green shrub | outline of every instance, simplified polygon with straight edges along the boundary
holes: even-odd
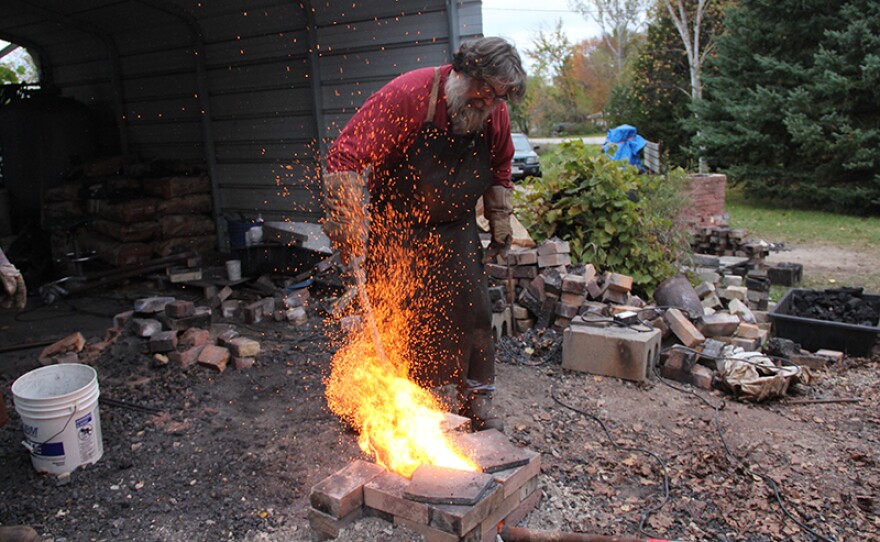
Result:
[[[573,260],[596,265],[597,270],[619,272],[633,277],[637,293],[650,296],[659,282],[676,273],[678,259],[687,252],[688,237],[677,218],[685,199],[681,197],[681,188],[686,181],[686,175],[680,168],[665,176],[639,175],[636,169],[606,157],[597,146],[586,146],[580,141],[567,141],[546,156],[544,178],[530,178],[516,194],[517,216],[538,242],[556,236],[570,243]]]

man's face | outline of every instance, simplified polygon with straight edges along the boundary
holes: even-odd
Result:
[[[499,85],[453,72],[446,82],[445,88],[448,110],[453,126],[453,132],[457,134],[465,134],[479,131],[492,112],[502,101],[506,101],[506,90]]]

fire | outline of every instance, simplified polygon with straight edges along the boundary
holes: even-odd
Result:
[[[443,255],[429,243],[424,247],[402,249],[405,243],[394,242],[395,234],[389,232],[382,247],[374,247],[374,268],[382,271],[369,274],[367,287],[388,362],[377,356],[370,331],[363,329],[356,330],[341,338],[342,346],[333,357],[331,374],[327,382],[326,396],[331,410],[359,431],[358,441],[361,449],[386,469],[408,477],[423,463],[477,472],[479,467],[458,450],[440,428],[445,416],[442,406],[434,396],[408,377],[411,365],[430,358],[430,340],[426,337],[411,337],[415,333],[431,333],[412,329],[415,316],[433,303],[442,302],[424,294],[430,291],[430,263]],[[374,216],[371,228],[373,232],[383,231],[383,219]],[[399,231],[399,222],[388,220],[392,232]]]

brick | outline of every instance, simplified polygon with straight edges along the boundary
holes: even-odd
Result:
[[[404,496],[414,501],[434,504],[475,505],[494,482],[492,476],[483,472],[466,471],[445,467],[427,464],[422,464],[413,473],[409,484],[404,492]]]
[[[701,301],[711,294],[715,294],[716,290],[715,285],[709,282],[703,282],[694,289]]]
[[[741,287],[743,284],[743,278],[738,275],[724,275],[721,282],[724,287]]]
[[[493,483],[484,496],[477,504],[472,506],[452,505],[431,505],[431,510],[429,526],[460,535],[464,535],[480,525],[490,512],[498,507],[503,500],[503,491],[500,485]]]
[[[162,323],[154,319],[150,319],[132,318],[132,329],[135,335],[144,338],[148,338],[154,334],[162,330]]]
[[[505,499],[517,493],[522,486],[531,479],[539,475],[542,462],[540,453],[528,449],[524,449],[525,454],[529,457],[529,462],[524,465],[496,472],[492,474],[494,480],[502,486]]]
[[[165,317],[165,323],[168,328],[174,330],[182,331],[192,327],[209,328],[212,321],[212,312],[210,307],[202,306],[195,307],[194,313],[190,316],[179,318]]]
[[[650,378],[654,366],[659,358],[661,332],[655,329],[648,332],[641,332],[618,326],[600,327],[588,325],[583,315],[572,320],[572,326],[563,333],[563,368],[587,373],[620,378],[633,381],[644,381]]]
[[[517,508],[507,515],[504,521],[506,525],[514,526],[518,524],[537,506],[541,499],[543,493],[539,490],[536,489],[524,497],[521,494],[521,501]]]
[[[242,304],[240,300],[227,300],[220,303],[221,312],[221,316],[224,318],[237,318],[241,316],[242,312]]]
[[[722,299],[732,300],[734,299],[742,301],[746,301],[748,289],[742,286],[728,286],[728,287],[717,289],[716,292]]]
[[[735,334],[739,337],[750,339],[760,338],[762,330],[755,324],[751,324],[743,322],[737,327]]]
[[[186,330],[178,337],[178,347],[186,349],[196,346],[201,346],[211,342],[210,331],[203,329],[194,327]]]
[[[555,237],[542,242],[537,248],[537,252],[538,256],[553,254],[563,253],[567,254],[570,253],[570,247],[569,243]]]
[[[243,310],[245,322],[251,324],[260,322],[265,318],[271,317],[275,309],[275,302],[274,298],[268,297],[249,304],[243,307]]]
[[[363,508],[358,508],[350,512],[348,515],[342,518],[336,518],[311,507],[308,514],[309,523],[312,530],[322,536],[324,540],[337,538],[341,530],[355,522],[363,517]]]
[[[827,357],[806,353],[801,354],[796,354],[789,357],[790,361],[795,364],[813,369],[822,369],[827,367],[829,363],[829,359]]]
[[[155,333],[150,337],[149,344],[149,349],[150,353],[161,353],[170,352],[176,349],[178,343],[177,332],[172,330],[170,331],[163,331]]]
[[[213,345],[205,345],[198,357],[198,364],[205,367],[210,368],[222,373],[225,369],[230,358],[229,350],[223,347]]]
[[[714,371],[702,365],[695,365],[690,369],[691,380],[691,384],[695,387],[706,390],[711,390],[714,377]]]
[[[538,267],[533,265],[527,266],[516,266],[512,268],[512,276],[515,278],[519,278],[532,279],[538,276]]]
[[[47,346],[42,350],[39,356],[39,360],[43,362],[54,356],[70,352],[81,352],[85,346],[86,341],[83,335],[79,332],[75,332],[62,339]]]
[[[558,333],[562,333],[569,327],[571,323],[571,319],[561,316],[557,316],[554,320],[552,325],[552,329]]]
[[[51,358],[58,364],[68,364],[70,363],[75,364],[80,362],[80,359],[78,353],[74,351],[70,351],[58,354],[57,354]],[[50,358],[45,358],[46,361]]]
[[[243,370],[251,368],[255,363],[255,357],[232,357],[233,366],[238,370]]]
[[[360,460],[356,460],[312,487],[310,494],[310,502],[312,507],[335,518],[341,518],[360,508],[364,505],[364,486],[378,476],[386,472],[384,468],[376,464]]]
[[[815,352],[814,355],[826,358],[830,364],[841,363],[844,361],[845,355],[844,353],[839,351],[827,349],[820,349]]]
[[[504,434],[493,429],[472,433],[456,435],[451,437],[465,455],[478,464],[484,473],[493,473],[527,464],[532,458],[525,449],[519,448],[512,444]]]
[[[410,530],[424,538],[426,542],[460,542],[460,536],[430,527],[424,524],[418,523],[402,517],[395,516],[393,521],[395,525],[403,527]]]
[[[549,294],[559,297],[562,292],[562,276],[558,271],[552,270],[542,272],[543,287],[545,294],[544,298],[542,300]]]
[[[165,311],[168,316],[174,318],[182,318],[192,316],[195,312],[195,306],[193,302],[184,300],[176,300],[169,303],[165,306]]]
[[[538,480],[536,476],[530,479],[521,487],[510,495],[506,496],[496,509],[491,512],[481,524],[479,529],[481,536],[480,540],[488,542],[495,542],[499,528],[499,524],[507,524],[509,518],[519,507],[524,500],[528,499],[536,492]]]
[[[556,304],[555,313],[559,316],[570,321],[572,319],[577,316],[580,310],[580,304],[572,304],[561,302]]]
[[[762,340],[758,338],[750,339],[732,336],[721,336],[716,339],[727,344],[742,348],[747,351],[759,351]]]
[[[693,347],[704,341],[705,337],[690,321],[679,309],[671,308],[665,312],[664,318],[670,329],[685,346]]]
[[[307,304],[307,303],[310,298],[310,293],[308,289],[304,288],[300,288],[289,293],[285,296],[282,302],[283,306],[288,309],[290,308],[301,307]]]
[[[113,326],[117,328],[124,329],[126,328],[134,314],[134,311],[126,311],[121,313],[114,315],[113,320]]]
[[[508,267],[492,263],[487,263],[484,267],[486,274],[490,277],[501,279],[507,278],[508,274]]]
[[[536,265],[538,260],[538,255],[537,250],[533,249],[527,249],[515,253],[515,262],[517,266]]]
[[[217,336],[216,340],[218,345],[221,346],[228,347],[230,341],[239,336],[239,332],[233,329],[227,329],[222,332]]]
[[[567,253],[558,253],[554,254],[538,255],[538,267],[542,268],[572,265],[571,264],[571,256]]]
[[[446,432],[459,431],[466,432],[470,432],[471,428],[471,420],[467,417],[445,412],[440,427],[441,431]]]
[[[179,364],[181,367],[186,368],[191,366],[197,363],[200,354],[205,347],[205,345],[194,346],[181,352],[173,352],[169,353],[169,358],[171,362]]]
[[[298,326],[305,325],[308,321],[308,316],[305,309],[302,307],[298,307],[293,309],[289,309],[285,314],[287,320]]]
[[[166,305],[176,300],[174,297],[151,297],[149,298],[143,298],[139,299],[134,302],[134,312],[142,314],[153,314],[165,311]]]
[[[585,295],[586,289],[586,281],[582,275],[571,274],[567,274],[562,277],[562,293],[569,293],[578,294],[582,296]]]
[[[592,264],[586,264],[583,271],[582,275],[585,281],[585,285],[592,281],[596,278],[597,274],[596,267]]]
[[[245,337],[235,337],[229,341],[226,345],[232,356],[241,357],[253,357],[260,353],[261,346],[259,342]]]
[[[701,305],[705,308],[717,308],[722,307],[722,303],[720,299],[714,292],[701,299]]]
[[[515,305],[512,307],[514,319],[528,319],[530,316],[528,310],[524,307],[519,305]]]
[[[735,314],[743,321],[749,323],[756,323],[756,319],[750,308],[740,300],[736,299],[731,299],[728,304],[728,310],[731,314]]]
[[[602,301],[607,303],[626,304],[628,300],[627,293],[622,291],[608,288],[603,292],[601,297]]]
[[[704,315],[699,322],[699,328],[702,334],[707,337],[729,336],[734,334],[742,323],[739,317],[725,312],[718,312],[710,315]]]
[[[670,368],[688,371],[697,363],[697,354],[691,350],[681,346],[682,345],[674,345],[664,354],[665,360],[663,365]]]
[[[627,292],[631,291],[633,284],[633,278],[630,276],[624,275],[617,273],[610,273],[606,278],[606,288],[622,292]]]
[[[364,504],[368,507],[427,526],[431,518],[429,505],[412,501],[404,497],[404,492],[409,483],[408,479],[395,473],[385,472],[380,474],[367,483],[363,485]]]

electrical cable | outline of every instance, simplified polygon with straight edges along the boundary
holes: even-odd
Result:
[[[747,474],[761,478],[772,489],[777,502],[784,514],[801,528],[805,532],[817,539],[826,542],[837,542],[833,537],[821,535],[812,529],[792,514],[784,504],[780,491],[779,485],[774,479],[767,475],[753,471],[732,452],[724,436],[720,421],[720,410],[724,408],[724,401],[719,405],[714,405],[701,395],[692,390],[688,390],[672,385],[663,378],[655,365],[654,372],[661,383],[682,393],[693,395],[714,410],[714,423],[725,452],[733,459],[734,464],[743,469]]]
[[[668,468],[664,459],[659,456],[659,454],[643,448],[627,447],[619,445],[611,434],[604,422],[599,418],[592,414],[568,404],[559,399],[556,392],[556,387],[558,380],[552,383],[551,388],[551,397],[555,402],[563,407],[587,417],[598,423],[606,435],[609,441],[616,450],[621,451],[628,451],[642,453],[650,456],[654,458],[662,468],[663,476],[663,500],[658,504],[642,511],[638,528],[639,533],[650,538],[658,538],[644,531],[644,526],[651,514],[661,509],[670,500],[669,479]]]

